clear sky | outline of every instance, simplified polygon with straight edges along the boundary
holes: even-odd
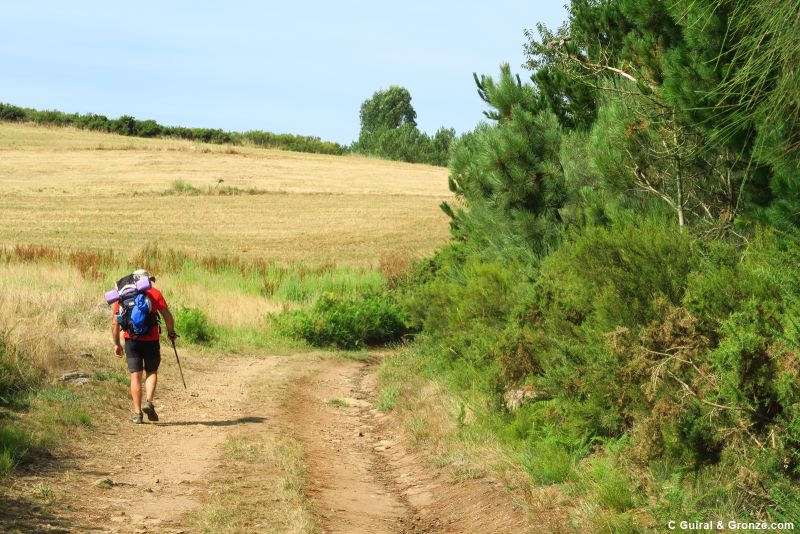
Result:
[[[476,93],[471,73],[496,75],[500,64],[507,61],[524,78],[523,30],[541,22],[555,28],[566,17],[562,1],[466,0],[388,2],[344,0],[322,2],[256,1],[208,2],[204,1],[74,2],[29,0],[4,4],[0,49],[0,101],[27,107],[85,113],[94,112],[114,118],[124,113],[165,124],[242,131],[251,129],[316,136],[345,144],[358,138],[360,104],[377,90],[398,84],[409,89],[420,129],[432,134],[440,126],[454,127],[459,133],[472,129],[482,116],[483,105]]]

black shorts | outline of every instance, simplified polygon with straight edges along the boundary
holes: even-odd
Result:
[[[140,372],[144,369],[148,374],[157,372],[161,361],[160,348],[160,343],[158,340],[150,341],[141,341],[133,339],[126,339],[124,347],[127,359],[127,363],[129,372]]]

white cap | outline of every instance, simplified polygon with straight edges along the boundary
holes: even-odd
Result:
[[[144,269],[138,269],[133,272],[134,277],[139,279],[144,278],[148,278],[152,281],[155,282],[156,278],[150,275],[148,271]]]

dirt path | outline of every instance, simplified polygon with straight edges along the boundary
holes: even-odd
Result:
[[[42,485],[59,488],[64,496],[55,506],[35,514],[36,507],[7,511],[6,515],[27,514],[14,527],[23,532],[193,532],[201,530],[196,519],[221,488],[229,492],[264,493],[258,483],[287,483],[280,473],[259,471],[257,463],[237,470],[235,489],[230,484],[233,471],[223,445],[237,436],[261,437],[261,443],[277,443],[274,439],[290,439],[300,445],[305,484],[297,491],[307,496],[321,531],[334,533],[427,532],[525,532],[525,520],[494,482],[483,480],[454,481],[432,470],[408,444],[393,418],[379,413],[372,405],[376,376],[367,364],[317,355],[279,357],[218,359],[212,361],[190,360],[191,386],[185,392],[177,379],[162,380],[156,404],[161,421],[143,425],[121,424],[98,432],[59,470],[44,470],[15,480],[20,496]],[[272,531],[257,522],[225,530],[232,532]],[[258,501],[254,508],[289,506],[274,497],[267,503]],[[0,513],[0,532],[9,526]]]
[[[411,446],[405,433],[398,427],[395,417],[380,413],[372,404],[376,386],[376,374],[363,363],[328,360],[320,363],[318,370],[293,384],[290,404],[280,413],[290,421],[289,426],[302,442],[307,454],[307,467],[311,481],[307,490],[322,518],[324,532],[370,533],[393,532],[435,533],[518,533],[533,530],[496,481],[488,479],[455,481],[444,472],[433,468],[424,457],[425,451]]]
[[[310,482],[306,490],[316,505],[324,531],[333,533],[350,532],[386,533],[398,531],[400,523],[412,512],[406,501],[388,485],[379,466],[375,446],[376,439],[374,427],[362,413],[372,406],[358,387],[358,371],[364,365],[353,362],[323,362],[319,371],[295,383],[284,413],[291,432],[303,442]]]

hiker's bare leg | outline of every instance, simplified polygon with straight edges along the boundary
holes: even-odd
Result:
[[[141,386],[142,372],[141,371],[137,372],[131,372],[130,389],[131,395],[133,403],[134,411],[136,413],[141,413],[141,405],[142,395]]]
[[[146,400],[153,402],[153,400],[157,384],[157,372],[153,372],[148,374],[145,380]]]

